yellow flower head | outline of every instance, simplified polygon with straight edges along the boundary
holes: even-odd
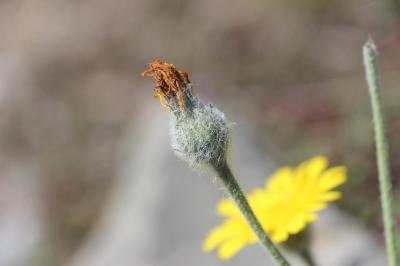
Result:
[[[340,199],[341,193],[332,190],[346,181],[347,176],[345,167],[339,166],[331,168],[327,168],[328,162],[326,158],[322,156],[316,156],[293,169],[289,167],[282,168],[277,171],[268,179],[264,188],[256,188],[247,198],[252,208],[263,227],[275,243],[280,243],[286,241],[291,234],[296,234],[303,230],[307,224],[313,221],[317,218],[316,212],[326,207],[328,202]],[[203,244],[203,249],[207,252],[219,247],[218,256],[222,259],[229,259],[241,249],[247,245],[253,244],[257,242],[256,237],[241,215],[235,204],[231,200],[225,199],[219,202],[217,206],[217,213],[226,218],[223,223],[210,231]]]

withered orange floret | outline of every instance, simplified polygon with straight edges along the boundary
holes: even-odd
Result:
[[[156,85],[153,92],[153,96],[160,99],[160,103],[164,108],[168,109],[168,105],[165,98],[170,99],[174,97],[177,97],[178,102],[180,110],[184,112],[185,104],[185,88],[190,88],[187,86],[191,83],[188,78],[188,73],[184,71],[178,71],[174,65],[162,61],[158,59],[148,64],[149,69],[143,72],[141,76],[148,77],[154,77],[156,81]]]

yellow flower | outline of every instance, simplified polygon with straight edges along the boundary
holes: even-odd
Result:
[[[340,199],[341,193],[332,190],[346,181],[347,176],[345,167],[339,166],[327,169],[328,162],[326,158],[322,156],[316,156],[293,169],[289,167],[282,168],[277,171],[267,180],[265,188],[256,188],[247,198],[252,208],[263,227],[275,243],[280,243],[286,241],[291,234],[296,234],[303,230],[307,224],[317,219],[316,212],[326,207],[328,202]],[[231,200],[225,199],[219,202],[217,206],[217,213],[226,218],[223,223],[210,231],[203,244],[204,251],[210,251],[218,247],[218,256],[222,259],[229,259],[245,246],[256,243],[258,241],[256,237],[241,215],[235,204]]]

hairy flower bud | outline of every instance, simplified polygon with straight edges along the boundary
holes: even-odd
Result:
[[[212,105],[203,103],[198,97],[192,94],[192,86],[185,71],[177,71],[174,65],[165,63],[159,60],[157,60],[149,64],[149,70],[143,72],[142,76],[151,76],[155,78],[157,82],[153,95],[159,98],[161,105],[170,112],[171,116],[170,125],[170,133],[171,145],[173,149],[178,156],[192,165],[204,163],[219,166],[225,159],[227,149],[229,140],[229,132],[226,120],[224,114]]]
[[[170,124],[170,135],[172,147],[178,156],[192,164],[201,163],[210,163],[214,165],[219,165],[225,158],[228,142],[228,129],[224,114],[212,105],[206,105],[199,101],[189,114],[189,111],[179,115],[173,115]]]

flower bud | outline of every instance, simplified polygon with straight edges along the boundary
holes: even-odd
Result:
[[[155,78],[157,82],[154,92],[154,96],[159,98],[161,105],[170,112],[171,116],[170,125],[170,135],[171,145],[176,154],[182,159],[193,165],[205,163],[214,166],[218,166],[224,162],[228,146],[229,138],[229,132],[226,120],[224,114],[212,105],[203,103],[198,97],[192,94],[192,86],[185,71],[177,71],[174,65],[161,62],[159,59],[149,64],[149,70],[143,72],[142,76],[151,76]]]

